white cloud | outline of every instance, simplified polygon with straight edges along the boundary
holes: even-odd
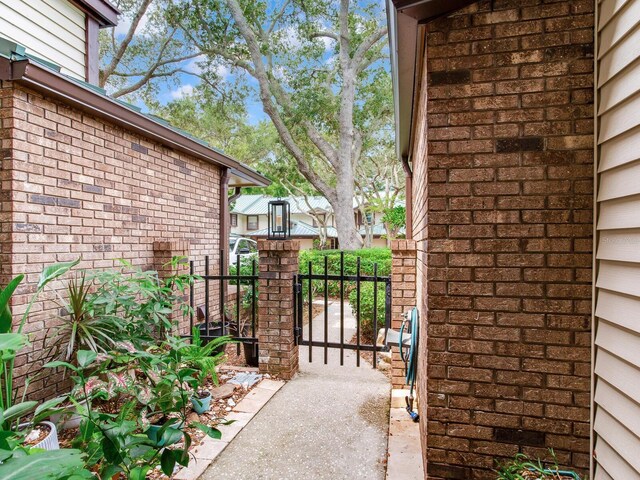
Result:
[[[174,89],[171,93],[171,97],[174,99],[180,99],[186,96],[190,96],[193,92],[194,90],[194,86],[190,84],[186,84],[181,86],[175,90]]]

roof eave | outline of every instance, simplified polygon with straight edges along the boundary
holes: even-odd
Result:
[[[266,186],[270,184],[269,179],[237,161],[225,155],[179,133],[122,104],[109,97],[100,94],[58,73],[41,66],[28,59],[15,61],[0,56],[0,79],[16,81],[21,84],[64,102],[74,107],[101,118],[181,152],[221,167],[227,167],[247,181],[246,186]]]
[[[441,16],[468,6],[479,0],[387,0],[387,14],[391,59],[392,80],[393,84],[396,139],[396,152],[399,160],[410,158],[412,137],[411,133],[416,90],[416,77],[419,45],[418,30],[420,25]]]
[[[101,28],[114,27],[118,24],[118,17],[121,13],[121,11],[106,0],[73,0],[80,8],[84,10],[96,20]]]

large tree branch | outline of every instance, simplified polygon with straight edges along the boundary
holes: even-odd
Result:
[[[117,71],[113,72],[113,76],[124,77],[134,77],[145,76],[151,72],[151,77],[166,76],[166,73],[155,74],[155,71],[159,68],[171,64],[178,63],[200,56],[202,52],[198,52],[193,54],[187,55],[180,57],[169,59],[161,61],[156,61],[154,64],[143,71],[125,72],[119,72]]]
[[[378,42],[385,37],[388,31],[386,27],[379,29],[367,37],[357,48],[352,58],[353,65],[358,66],[362,63],[367,52]]]
[[[340,36],[333,32],[327,31],[315,31],[317,32],[313,32],[309,35],[309,39],[320,38],[327,38],[332,39],[338,42],[340,41]]]
[[[275,105],[259,45],[254,32],[250,27],[237,0],[227,0],[228,6],[241,34],[245,40],[254,66],[254,78],[258,80],[260,95],[264,109],[271,119],[284,145],[294,158],[302,174],[328,199],[336,199],[335,189],[331,187],[317,174],[306,160],[304,153],[295,141],[290,131]]]
[[[123,40],[115,52],[109,64],[102,72],[101,78],[99,79],[100,87],[104,87],[108,79],[118,66],[125,54],[131,42],[139,24],[142,18],[145,14],[153,0],[143,0],[134,16],[131,24]]]

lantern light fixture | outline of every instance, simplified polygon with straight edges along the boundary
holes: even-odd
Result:
[[[288,201],[280,199],[269,201],[268,208],[268,240],[281,240],[288,239],[290,235],[290,205]]]

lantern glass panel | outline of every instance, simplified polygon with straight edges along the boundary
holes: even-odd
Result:
[[[273,230],[275,232],[284,232],[284,205],[280,204],[277,204],[273,206],[274,208],[274,213],[273,217],[274,221]]]

